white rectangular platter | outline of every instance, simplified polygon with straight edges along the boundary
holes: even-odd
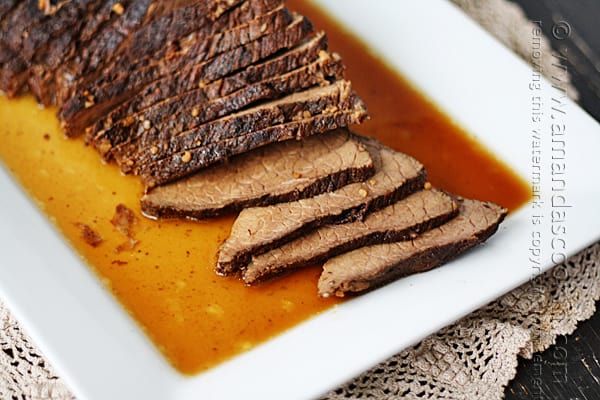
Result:
[[[528,262],[533,230],[541,232],[544,270],[549,268],[559,252],[571,255],[600,238],[600,125],[546,81],[540,89],[530,89],[532,70],[446,0],[401,1],[395,0],[317,0],[319,4],[365,41],[368,45],[459,124],[525,179],[530,177],[532,166],[532,129],[539,125],[543,144],[541,210],[529,204],[510,216],[489,242],[440,269],[401,280],[336,307],[246,353],[201,374],[185,378],[170,367],[136,325],[74,253],[2,168],[0,172],[0,296],[9,306],[79,399],[293,399],[314,398],[526,281],[536,272]],[[565,196],[566,231],[560,238],[563,242],[553,242],[551,212],[560,208],[552,207],[552,131],[557,129],[560,123],[566,145]],[[540,124],[535,125],[532,116],[532,96],[540,96],[545,112]],[[542,224],[534,227],[530,219],[534,212],[543,214]]]

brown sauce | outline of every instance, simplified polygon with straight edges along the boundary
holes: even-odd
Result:
[[[328,16],[306,1],[287,0],[289,7],[309,17],[317,29],[325,30],[328,34],[330,49],[340,54],[344,59],[347,75],[356,91],[366,103],[371,119],[354,130],[375,137],[391,147],[415,157],[425,165],[429,179],[434,186],[471,198],[495,202],[512,211],[528,201],[531,195],[528,185],[475,141],[430,102],[414,89],[393,70],[370,53],[368,48],[347,31],[334,24]]]
[[[15,100],[0,97],[0,158],[73,247],[94,270],[176,369],[185,374],[191,374],[204,370],[248,349],[336,304],[336,300],[317,298],[316,289],[319,267],[311,268],[258,287],[249,288],[236,279],[218,277],[213,272],[217,248],[228,234],[233,218],[229,217],[203,222],[175,221],[152,221],[139,217],[134,229],[134,238],[139,241],[131,251],[122,244],[128,240],[110,222],[119,203],[139,213],[139,203],[142,187],[137,178],[121,175],[115,165],[102,165],[97,154],[78,140],[65,140],[52,110],[40,110],[29,96]],[[374,57],[358,42],[303,2],[293,0],[292,7],[304,13],[329,34],[331,46],[345,58],[350,79],[368,105],[372,120],[357,129],[418,158],[427,166],[431,182],[441,188],[469,197],[494,201],[513,210],[530,198],[529,188],[503,165],[487,153],[432,105]],[[91,246],[81,236],[81,224],[86,224],[103,239],[97,246]]]

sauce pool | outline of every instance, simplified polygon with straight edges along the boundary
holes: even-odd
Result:
[[[494,202],[513,211],[531,199],[531,190],[525,182],[472,138],[404,80],[398,74],[370,52],[368,48],[349,32],[337,25],[324,13],[309,2],[297,0],[287,0],[289,7],[310,18],[317,30],[325,30],[328,35],[330,49],[340,54],[346,66],[346,75],[356,91],[365,102],[371,118],[354,130],[377,138],[387,145],[414,157],[424,164],[430,182],[435,186],[468,198]]]
[[[226,217],[203,222],[193,222],[181,220],[153,221],[141,217],[139,203],[143,188],[137,177],[122,176],[115,165],[103,165],[95,151],[83,145],[81,140],[65,140],[52,109],[41,110],[30,96],[14,100],[0,99],[0,159],[78,253],[137,322],[176,369],[185,374],[193,374],[207,369],[266,340],[336,304],[338,300],[317,297],[316,284],[320,271],[318,267],[306,269],[272,282],[249,288],[237,279],[217,277],[214,272],[217,248],[229,233],[234,217]],[[431,104],[364,48],[359,42],[305,2],[291,1],[290,7],[308,16],[318,28],[328,31],[331,49],[343,55],[347,68],[347,75],[368,106],[372,120],[356,129],[417,158],[426,166],[430,180],[436,186],[467,197],[494,201],[513,211],[531,197],[528,186],[472,140]],[[131,249],[122,245],[129,240],[110,223],[118,204],[123,204],[139,215],[132,232],[138,243]],[[81,235],[81,224],[88,225],[103,240],[95,247],[87,243]]]

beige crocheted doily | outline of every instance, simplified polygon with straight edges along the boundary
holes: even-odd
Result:
[[[505,385],[514,377],[519,356],[529,357],[553,344],[556,336],[572,333],[578,321],[590,318],[595,310],[595,303],[600,297],[600,242],[544,274],[536,284],[526,284],[492,303],[373,368],[342,387],[330,392],[325,398],[332,399],[363,398],[442,399],[470,399],[489,400],[502,398]],[[0,399],[72,399],[73,396],[6,308],[0,302]],[[526,58],[530,53],[530,37],[532,26],[519,7],[504,0],[453,0],[462,8],[508,46]],[[543,43],[546,55],[544,71],[552,71],[549,44]],[[575,91],[569,87],[570,96],[575,97]]]
[[[600,296],[600,242],[544,274],[539,281],[524,285],[450,326],[427,338],[417,345],[402,352],[363,374],[344,386],[329,393],[327,399],[369,398],[378,399],[462,399],[495,400],[503,398],[504,387],[515,375],[519,355],[530,359],[534,352],[542,351],[552,345],[558,335],[570,334],[575,330],[577,322],[590,318],[595,311],[595,302]]]

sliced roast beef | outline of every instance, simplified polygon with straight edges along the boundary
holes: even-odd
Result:
[[[243,272],[243,280],[250,284],[302,267],[324,262],[330,258],[364,246],[406,240],[414,237],[418,234],[440,225],[455,217],[458,212],[458,206],[451,196],[436,190],[421,190],[396,203],[368,215],[364,220],[343,224],[326,225],[268,252],[254,257]]]
[[[47,69],[54,70],[72,54],[82,28],[89,17],[103,11],[104,0],[87,0],[81,1],[65,2],[52,14],[36,27],[31,29],[20,53],[29,67],[19,79],[26,79],[31,84],[29,88],[40,101],[47,105],[51,105],[52,101],[44,101],[40,95],[48,91],[41,85],[39,79]]]
[[[29,67],[34,61],[35,55],[48,45],[55,37],[68,30],[75,33],[79,28],[86,13],[94,13],[101,4],[101,0],[74,0],[66,3],[52,16],[46,16],[43,11],[37,8],[37,3],[32,1],[25,1],[29,6],[23,7],[24,12],[19,16],[26,19],[18,21],[6,34],[6,43],[10,45],[14,51],[19,56],[19,60],[10,62],[3,65],[2,78],[4,90],[10,95],[18,94],[27,81]]]
[[[79,33],[78,39],[84,43],[86,43],[94,38],[99,31],[108,23],[115,20],[126,12],[124,11],[131,6],[133,0],[119,0],[118,2],[110,1],[103,1],[99,9],[95,14],[86,16],[85,21]]]
[[[76,134],[96,120],[98,116],[110,111],[130,96],[134,95],[150,83],[159,79],[190,79],[197,78],[199,82],[205,84],[224,77],[235,71],[246,67],[273,54],[281,49],[290,48],[296,45],[312,31],[312,25],[304,17],[298,17],[284,29],[262,37],[257,40],[231,50],[196,65],[185,57],[167,61],[163,64],[137,70],[117,81],[101,87],[92,87],[74,95],[65,105],[61,111],[60,116],[67,133],[71,135]]]
[[[12,11],[14,7],[16,7],[20,0],[3,0],[0,4],[0,22]]]
[[[245,134],[265,128],[271,125],[290,121],[303,111],[313,114],[318,114],[328,107],[336,107],[342,109],[353,103],[351,88],[344,80],[330,85],[328,81],[341,78],[343,74],[343,64],[338,56],[330,57],[324,53],[324,57],[307,66],[291,72],[253,85],[249,85],[229,95],[212,101],[201,103],[179,99],[150,109],[145,113],[137,117],[136,124],[117,130],[112,128],[110,138],[112,146],[111,153],[120,164],[124,165],[123,171],[128,173],[129,167],[155,161],[179,151],[235,136],[239,133]],[[265,101],[277,98],[290,93],[294,93],[277,101],[259,105],[236,114],[232,113],[261,100]],[[316,85],[326,86],[326,88],[308,89]],[[162,144],[162,149],[153,150],[156,144]]]
[[[202,219],[239,211],[246,207],[267,205],[285,201],[292,201],[335,190],[345,185],[364,180],[374,174],[374,165],[368,152],[355,137],[345,130],[338,130],[326,134],[314,136],[301,141],[289,141],[273,144],[232,158],[229,162],[211,167],[187,178],[156,188],[142,198],[142,209],[146,216],[162,218],[167,217],[185,217],[195,219]]]
[[[376,174],[367,181],[348,185],[331,193],[327,193],[306,199],[264,207],[248,208],[242,211],[234,223],[230,235],[220,247],[218,258],[217,272],[221,274],[236,273],[248,263],[250,256],[259,254],[283,244],[305,233],[322,225],[360,220],[369,213],[393,203],[422,188],[426,181],[425,172],[422,164],[407,155],[391,150],[374,141],[364,138],[364,142],[369,150],[376,166]]]
[[[83,46],[78,47],[77,53],[55,72],[55,85],[57,104],[62,107],[59,111],[59,118],[62,111],[63,103],[69,99],[76,84],[108,62],[127,37],[141,25],[153,0],[132,0],[124,7],[123,11],[116,12],[116,17],[111,19],[106,25]]]
[[[74,117],[84,118],[76,114],[93,114],[106,109],[110,110],[156,81],[195,78],[197,87],[200,79],[208,82],[222,77],[235,70],[256,61],[246,59],[261,56],[261,51],[256,42],[245,43],[249,39],[247,34],[233,40],[232,36],[238,29],[247,31],[249,25],[246,23],[241,26],[232,27],[224,32],[206,36],[200,35],[197,41],[187,44],[183,49],[178,46],[174,51],[168,52],[148,65],[133,63],[130,68],[119,68],[119,63],[111,75],[105,76],[104,71],[93,79],[87,78],[78,84],[74,97],[67,102],[60,115],[63,120],[70,122]],[[310,27],[300,21],[299,17],[290,22],[288,11],[284,9],[279,9],[269,17],[277,19],[277,23],[266,24],[267,28],[261,33],[262,22],[258,27],[252,24],[254,36],[260,37],[259,43],[266,47],[265,51],[278,51],[277,44],[271,43],[274,39],[283,40],[299,40]],[[205,58],[210,50],[211,43],[223,37],[230,38],[223,44],[235,46],[213,57]],[[92,95],[95,103],[90,107],[84,107],[87,102]],[[236,40],[244,40],[244,45],[236,46]],[[210,72],[222,75],[215,78],[210,76]],[[220,65],[227,61],[229,65]],[[213,50],[219,49],[217,45]]]
[[[0,40],[17,53],[21,51],[23,45],[23,41],[29,36],[29,29],[36,27],[46,16],[43,11],[38,8],[38,2],[31,0],[22,0],[17,6],[12,8],[3,19],[0,24],[0,31],[1,35]]]
[[[325,263],[318,285],[319,294],[323,297],[337,296],[342,297],[347,294],[361,292],[371,289],[398,278],[438,267],[472,247],[484,241],[496,231],[506,214],[506,210],[494,204],[470,200],[464,200],[460,206],[460,214],[448,223],[425,233],[411,240],[365,247],[353,251],[334,258]]]
[[[7,54],[11,54],[12,58],[5,62],[0,69],[0,88],[7,96],[11,98],[16,96],[23,92],[24,90],[27,79],[27,72],[28,64],[16,53],[9,49],[7,49]]]
[[[140,165],[151,162],[155,162],[180,152],[200,147],[237,136],[244,135],[307,116],[320,114],[325,110],[344,110],[352,107],[357,99],[348,81],[341,80],[325,86],[317,87],[294,93],[276,100],[256,105],[252,107],[197,126],[192,125],[190,129],[180,130],[181,126],[176,125],[167,130],[155,129],[151,126],[146,125],[135,143],[129,148],[121,148],[114,154],[119,164]]]
[[[161,46],[165,44],[181,38],[191,33],[208,25],[214,25],[216,20],[227,11],[241,3],[244,0],[213,0],[211,1],[201,0],[199,1],[190,1],[189,4],[179,8],[174,7],[168,12],[160,12],[163,16],[159,19],[148,24],[134,33],[131,40],[131,44],[127,48],[127,53],[129,56],[129,60],[135,60],[160,50]]]
[[[127,46],[127,51],[123,54],[127,60],[116,57],[109,67],[105,68],[92,85],[99,87],[118,80],[127,75],[139,70],[142,75],[148,75],[149,67],[156,66],[163,68],[166,63],[180,62],[180,66],[189,63],[198,63],[267,35],[283,28],[291,22],[293,16],[280,0],[278,7],[263,14],[257,15],[254,19],[232,22],[236,25],[215,27],[218,23],[214,23],[207,25],[187,36],[179,38],[172,46],[166,45],[150,52],[148,46],[143,43],[138,44],[140,51],[133,49],[134,45]],[[221,22],[228,23],[232,21],[224,15]],[[145,55],[131,56],[145,50]],[[250,16],[250,13],[242,16]],[[172,39],[168,43],[173,43]]]
[[[22,56],[22,44],[28,35],[27,27],[36,26],[40,21],[46,17],[42,11],[38,9],[36,1],[22,1],[7,12],[0,23],[0,40],[3,62],[0,68],[0,89],[10,97],[13,97],[22,92],[27,80],[27,74],[28,62]]]
[[[16,87],[27,81],[28,68],[33,64],[46,62],[46,48],[54,40],[58,40],[64,44],[66,35],[77,36],[84,21],[91,21],[98,10],[105,3],[101,0],[77,0],[63,2],[55,6],[48,3],[52,14],[47,14],[40,8],[43,4],[33,1],[23,1],[14,9],[11,17],[7,16],[7,20],[2,22],[1,32],[7,43],[20,58],[20,62],[13,62],[5,67],[3,73],[4,77],[11,76],[14,81],[11,86]],[[59,49],[61,44],[52,46]]]
[[[7,47],[1,42],[0,43],[0,68],[2,68],[3,64],[7,63],[15,57],[15,53],[11,49]]]
[[[198,99],[204,92],[195,92],[188,96],[181,96],[161,103],[136,116],[132,124],[129,119],[120,124],[113,125],[110,136],[113,141],[119,137],[123,138],[121,143],[111,148],[110,157],[117,155],[116,160],[123,160],[132,152],[153,141],[160,142],[168,138],[144,139],[151,134],[159,137],[161,132],[168,132],[173,135],[193,129],[203,124],[230,114],[260,101],[275,99],[291,93],[316,86],[328,85],[330,81],[342,78],[344,69],[340,58],[334,55],[334,57],[326,57],[306,66],[285,74],[247,86],[229,95],[210,101],[202,101],[206,99]],[[150,130],[145,129],[149,124]]]
[[[35,62],[29,67],[27,79],[29,91],[35,96],[38,101],[45,106],[49,106],[54,105],[56,100],[53,90],[51,82],[54,76],[53,72],[60,66],[64,59],[69,57],[72,53],[77,41],[72,31],[66,31],[58,38],[54,40],[40,52],[36,58],[42,60],[39,62]]]
[[[100,29],[116,23],[115,21],[129,6],[129,2],[123,1],[119,3],[122,8],[118,13],[114,11],[114,3],[106,2],[104,6],[94,18],[86,19],[79,38],[79,43],[70,43],[70,47],[61,49],[59,45],[68,46],[61,37],[61,43],[56,43],[47,53],[43,59],[48,61],[34,66],[29,81],[30,89],[43,104],[48,105],[57,103],[56,89],[58,80],[56,75],[61,73],[56,71],[60,66],[52,62],[61,55],[69,54],[65,61],[64,57],[61,63],[73,59],[77,60],[77,66],[81,62],[80,58],[85,57],[83,52],[80,56],[77,52],[89,47],[94,48],[93,36]],[[165,45],[158,51],[154,52],[153,57],[166,56],[172,46],[178,47],[186,46],[185,42],[193,42],[193,37],[205,34],[212,34],[226,23],[236,23],[240,20],[244,21],[248,18],[255,15],[258,10],[263,10],[265,5],[276,4],[276,0],[248,1],[234,11],[230,11],[230,15],[225,16],[197,31],[173,45]],[[126,72],[125,65],[132,68],[138,60],[122,60],[117,57],[109,57],[109,65],[117,65],[116,69],[122,74]],[[102,77],[107,77],[107,68],[102,69]],[[125,51],[126,56],[131,56],[130,51]],[[248,2],[252,7],[246,6]]]
[[[93,57],[90,58],[87,70],[75,84],[83,92],[87,86],[92,85],[95,81],[103,76],[108,76],[111,80],[116,78],[109,73],[116,68],[123,70],[124,74],[128,73],[130,68],[155,56],[159,58],[164,57],[178,41],[184,39],[186,35],[197,31],[201,34],[223,29],[218,17],[233,7],[237,6],[242,0],[211,0],[207,1],[195,0],[181,1],[154,1],[141,7],[134,3],[130,16],[139,15],[138,11],[145,11],[141,15],[142,19],[123,18],[125,23],[108,32],[104,41],[115,44],[110,47],[114,50],[109,53],[103,51],[99,53],[110,56],[103,59],[98,57],[98,48],[94,52]],[[135,29],[130,29],[129,21],[135,22]]]
[[[266,117],[274,117],[271,124],[265,124],[265,128],[258,128],[261,124],[258,120],[250,121],[246,131],[234,128],[219,135],[218,131],[208,130],[206,134],[213,137],[205,141],[204,137],[198,136],[193,143],[185,144],[186,148],[155,161],[150,160],[135,164],[140,159],[132,160],[129,165],[121,164],[126,172],[132,168],[136,174],[140,175],[146,184],[150,187],[168,182],[192,173],[200,169],[233,156],[270,143],[292,139],[297,139],[361,122],[368,116],[363,103],[353,95],[344,106],[327,105],[317,114],[310,114],[306,112],[298,112],[297,116],[290,121],[278,123],[276,114],[263,110],[253,114],[257,118]],[[162,143],[158,142],[155,146],[147,149],[151,155],[160,151],[159,147]],[[226,125],[227,121],[215,121],[204,125],[212,124],[215,128],[222,122]],[[327,103],[327,98],[321,98],[314,102]],[[309,105],[314,108],[318,108],[314,103]]]
[[[141,112],[146,110],[156,104],[162,106],[166,103],[176,101],[181,96],[197,104],[227,96],[244,88],[269,79],[289,72],[311,63],[318,59],[320,53],[326,50],[327,46],[326,36],[323,32],[319,32],[302,44],[282,54],[251,66],[227,77],[199,87],[198,83],[193,79],[186,79],[160,80],[153,84],[149,85],[137,95],[131,98],[109,113],[101,118],[88,130],[88,141],[99,140],[104,130],[108,130],[117,124],[126,128],[136,122],[135,117]]]
[[[104,0],[71,0],[58,9],[56,13],[48,17],[35,27],[27,28],[28,32],[27,38],[24,40],[21,55],[28,62],[33,61],[35,54],[53,38],[59,35],[66,30],[78,31],[87,16],[95,14],[101,6]]]
[[[150,124],[156,129],[167,129],[171,131],[175,128],[161,125],[161,121],[172,120],[177,120],[179,124],[183,126],[192,122],[191,117],[196,125],[190,125],[186,128],[181,128],[175,132],[190,128],[197,125],[241,108],[259,99],[270,98],[263,93],[270,88],[263,90],[262,97],[252,100],[252,95],[259,97],[257,87],[245,87],[246,95],[231,94],[236,98],[220,99],[222,106],[216,105],[203,104],[206,100],[204,88],[200,88],[189,95],[184,94],[176,96],[170,99],[164,98],[157,107],[146,109],[143,114],[128,115],[125,122],[105,128],[100,135],[92,128],[86,136],[86,140],[93,143],[108,138],[113,146],[131,138],[130,131],[134,137],[136,132],[144,133],[144,129],[139,130],[131,126],[131,121],[138,120],[139,123]],[[188,121],[181,120],[181,116],[187,116],[187,109],[201,111],[201,115],[188,116]],[[106,119],[102,118],[95,124],[105,124]],[[113,111],[123,110],[123,104]],[[282,14],[280,18],[286,18]],[[261,30],[258,24],[257,30]],[[109,114],[117,114],[113,112]]]
[[[65,31],[40,51],[36,55],[32,65],[29,70],[28,84],[29,89],[39,102],[46,106],[57,105],[57,72],[59,68],[69,62],[91,44],[96,35],[119,18],[131,2],[122,0],[117,8],[113,2],[105,1],[97,12],[88,15],[76,23],[73,28]]]
[[[148,189],[191,174],[201,169],[234,156],[271,143],[293,139],[299,140],[306,137],[355,124],[361,123],[367,116],[366,110],[358,100],[351,109],[325,113],[281,125],[276,125],[260,131],[213,143],[209,145],[176,154],[173,158],[163,159],[153,163],[145,165],[139,174]]]
[[[128,72],[123,70],[124,63],[129,69],[147,65],[165,57],[170,57],[174,52],[184,49],[188,49],[198,41],[238,26],[243,25],[281,6],[283,0],[243,0],[240,4],[239,0],[234,1],[217,11],[223,12],[219,15],[211,14],[217,19],[207,24],[199,24],[187,35],[179,37],[173,32],[166,32],[161,35],[162,40],[158,40],[156,44],[149,48],[146,44],[149,40],[156,41],[151,30],[160,30],[165,31],[165,27],[145,27],[130,40],[102,71],[101,76],[111,76],[113,80]],[[171,16],[172,24],[180,25],[179,19]],[[162,23],[167,18],[162,18]],[[166,16],[171,15],[166,12]]]

